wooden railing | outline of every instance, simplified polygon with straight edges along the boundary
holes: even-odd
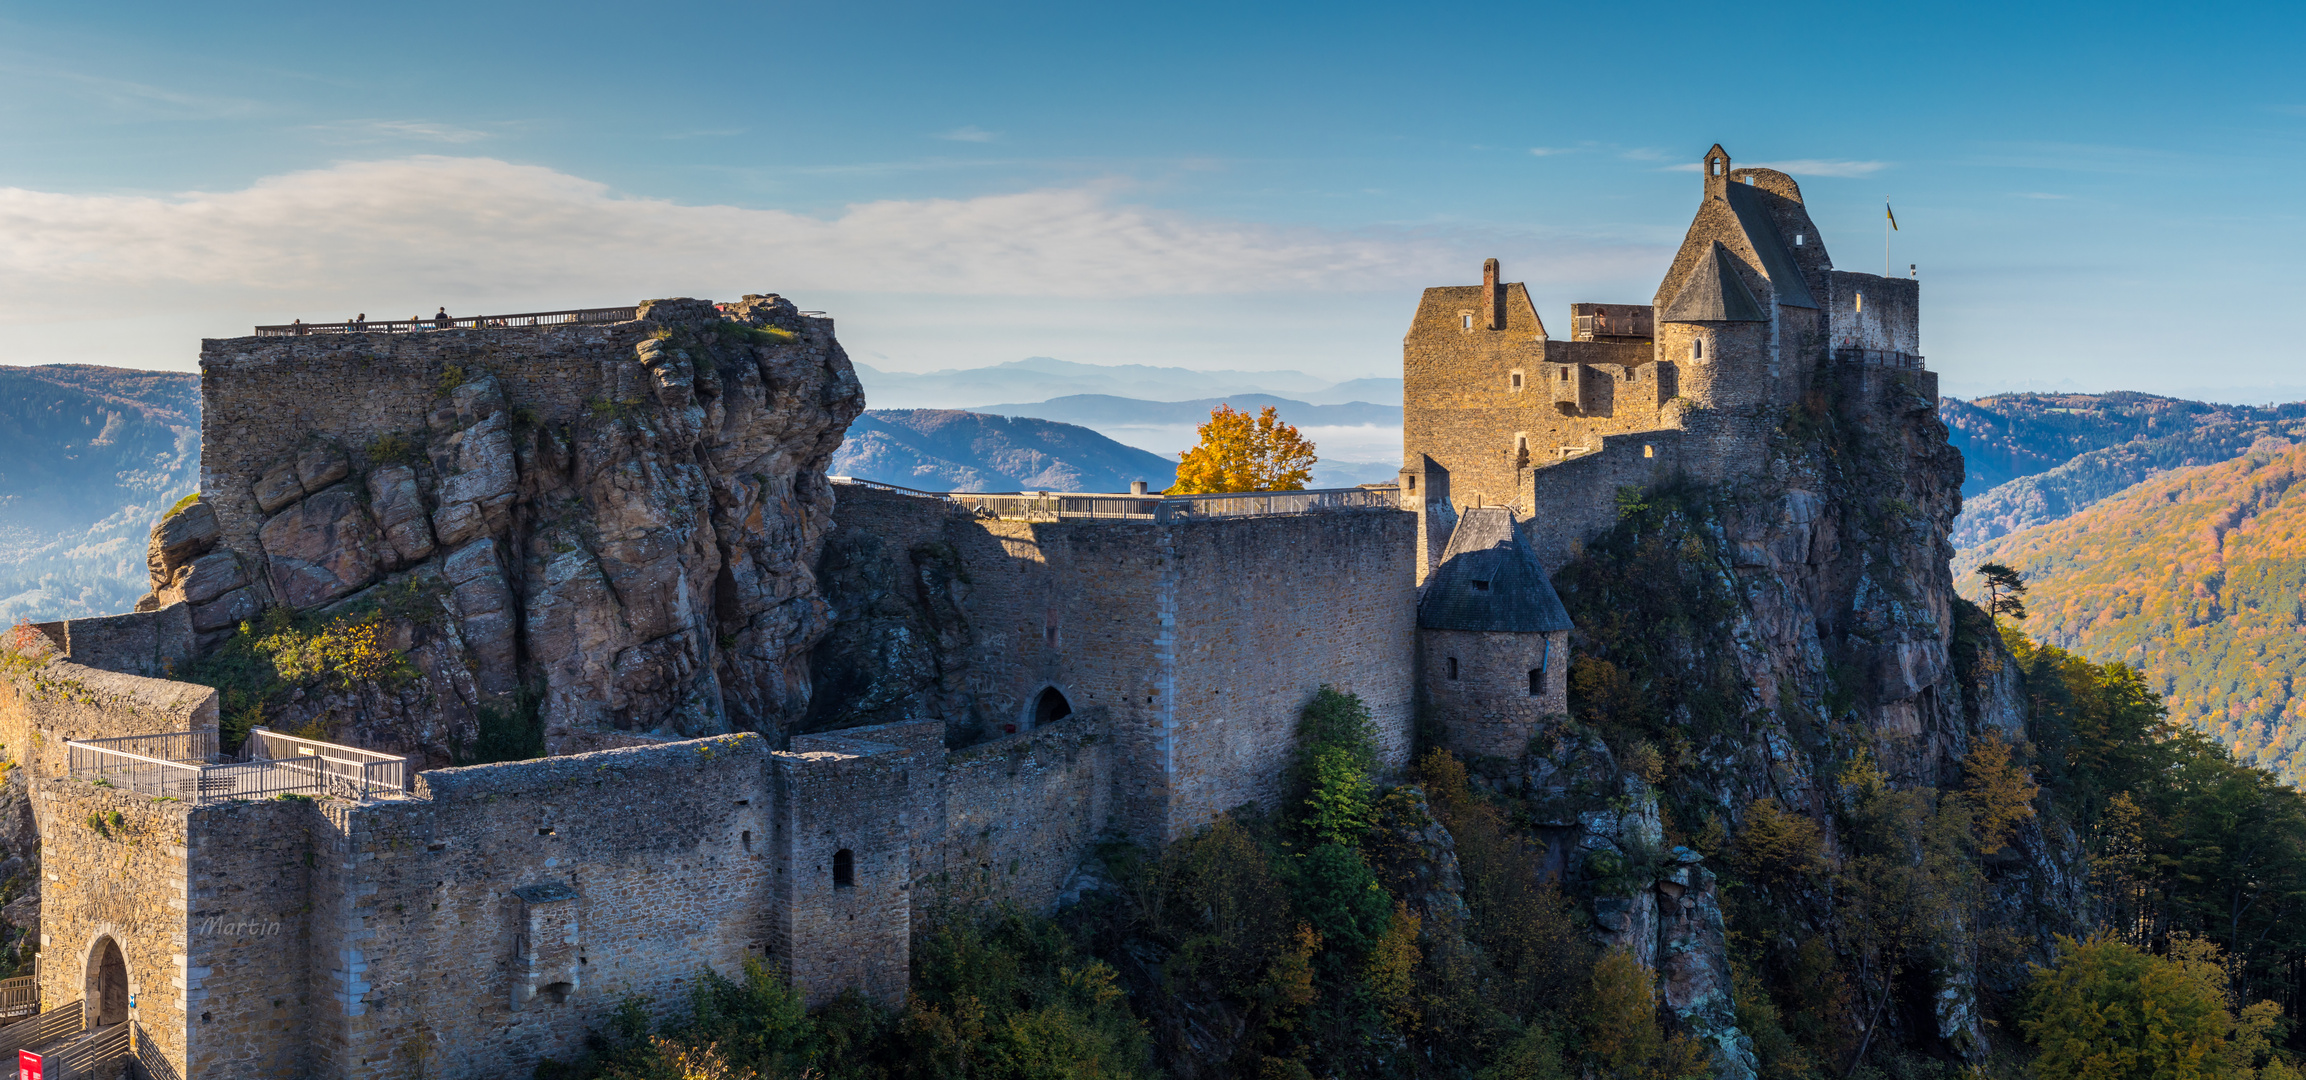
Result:
[[[299,321],[281,325],[259,325],[254,328],[255,336],[265,337],[360,333],[407,333],[454,329],[521,328],[623,322],[637,318],[638,306],[628,306],[468,317],[439,316],[406,320],[374,320],[333,323],[304,323]]]
[[[39,998],[36,975],[0,980],[0,1023],[6,1023],[39,1013]]]

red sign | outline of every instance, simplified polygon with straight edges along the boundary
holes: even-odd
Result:
[[[43,1059],[41,1055],[33,1051],[20,1049],[18,1053],[20,1080],[42,1080]]]

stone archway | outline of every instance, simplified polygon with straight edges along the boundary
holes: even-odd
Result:
[[[107,1026],[126,1022],[129,1018],[130,995],[128,975],[123,954],[117,943],[110,935],[99,938],[89,953],[85,984],[85,1010],[91,1026]]]
[[[1030,719],[1032,727],[1038,728],[1065,718],[1073,712],[1066,696],[1053,685],[1043,689],[1034,702]]]

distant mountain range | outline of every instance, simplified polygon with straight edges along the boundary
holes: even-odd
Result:
[[[195,373],[143,371],[83,365],[0,367],[0,516],[0,621],[91,615],[127,610],[148,590],[145,550],[151,523],[198,484],[198,377]]]
[[[1177,462],[1115,441],[1085,427],[1039,419],[950,410],[870,410],[854,421],[828,469],[832,473],[932,491],[1127,491],[1132,481],[1146,481],[1154,491],[1173,485]]]
[[[1041,402],[1063,396],[1096,395],[1169,402],[1246,394],[1267,394],[1312,404],[1333,405],[1358,401],[1399,406],[1403,383],[1397,378],[1365,378],[1338,382],[1291,370],[1257,371],[1208,371],[1141,365],[1095,365],[1035,357],[987,367],[919,373],[884,371],[862,363],[855,365],[870,406],[876,409],[911,408],[966,409],[981,412],[1000,412],[995,402]]]
[[[1069,395],[1035,403],[1011,403],[988,405],[976,411],[1009,416],[1026,416],[1096,427],[1189,424],[1207,423],[1212,410],[1223,404],[1252,414],[1271,405],[1281,419],[1299,427],[1339,425],[1368,425],[1398,427],[1403,423],[1403,409],[1397,404],[1380,405],[1360,401],[1344,404],[1316,404],[1260,393],[1239,394],[1182,401],[1153,401],[1099,394]]]

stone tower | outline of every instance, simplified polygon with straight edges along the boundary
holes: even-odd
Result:
[[[1511,511],[1503,506],[1468,508],[1456,524],[1437,568],[1426,581],[1418,606],[1420,683],[1427,708],[1444,723],[1443,743],[1464,757],[1491,755],[1518,759],[1545,718],[1566,713],[1570,620],[1547,575],[1524,544]]]

